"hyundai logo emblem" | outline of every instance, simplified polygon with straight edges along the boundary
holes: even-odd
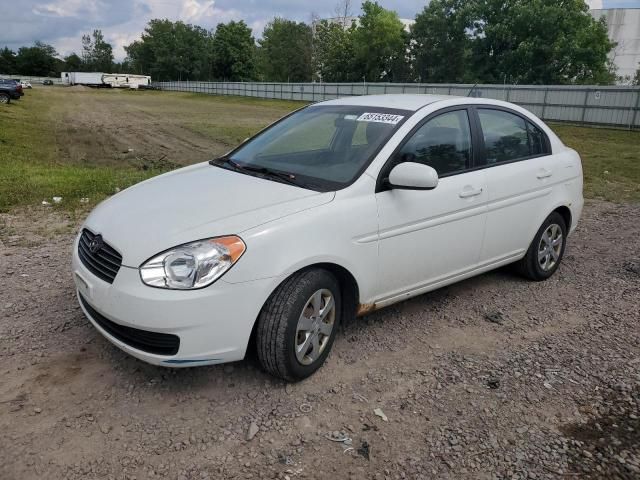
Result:
[[[90,252],[95,254],[96,253],[101,249],[104,243],[101,234],[97,234],[89,243],[89,248]]]

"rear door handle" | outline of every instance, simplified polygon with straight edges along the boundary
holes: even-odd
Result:
[[[467,198],[476,196],[480,195],[483,191],[482,187],[477,189],[469,186],[467,186],[459,193],[459,197],[462,198]]]
[[[552,171],[547,169],[541,169],[537,174],[537,178],[540,179],[542,179],[547,178],[552,176]]]

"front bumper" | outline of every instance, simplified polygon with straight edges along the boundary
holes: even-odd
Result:
[[[240,360],[244,357],[254,323],[263,305],[281,279],[272,278],[233,284],[220,279],[207,288],[190,291],[167,290],[150,287],[143,284],[140,278],[138,269],[122,266],[112,285],[96,277],[82,264],[78,256],[76,238],[72,258],[72,269],[81,307],[84,313],[98,331],[112,343],[129,354],[148,363],[170,367],[182,367],[230,362]],[[118,325],[141,331],[179,336],[178,352],[172,355],[161,355],[135,348],[136,342],[115,337],[104,327],[104,319]],[[90,311],[103,318],[93,318]],[[80,297],[89,305],[87,309]]]

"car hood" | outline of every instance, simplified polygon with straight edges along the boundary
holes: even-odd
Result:
[[[216,167],[203,163],[171,172],[145,181],[123,191],[103,202],[89,215],[84,226],[93,232],[102,234],[104,241],[120,252],[123,257],[123,265],[136,268],[152,256],[175,246],[200,239],[224,235],[239,234],[248,229],[280,218],[330,202],[335,196],[335,192],[321,193]]]

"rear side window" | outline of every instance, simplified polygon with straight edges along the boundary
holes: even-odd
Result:
[[[458,110],[444,113],[429,120],[413,134],[400,151],[396,163],[409,161],[426,164],[435,169],[439,176],[461,172],[470,167],[471,151],[471,136],[468,115],[466,110]]]
[[[531,149],[531,155],[540,155],[549,154],[550,152],[546,138],[546,135],[537,127],[531,123],[527,121],[527,125]]]
[[[508,162],[530,157],[549,153],[547,145],[546,137],[541,130],[520,116],[505,111],[490,109],[478,109],[478,115],[483,133],[487,165],[491,165]]]

